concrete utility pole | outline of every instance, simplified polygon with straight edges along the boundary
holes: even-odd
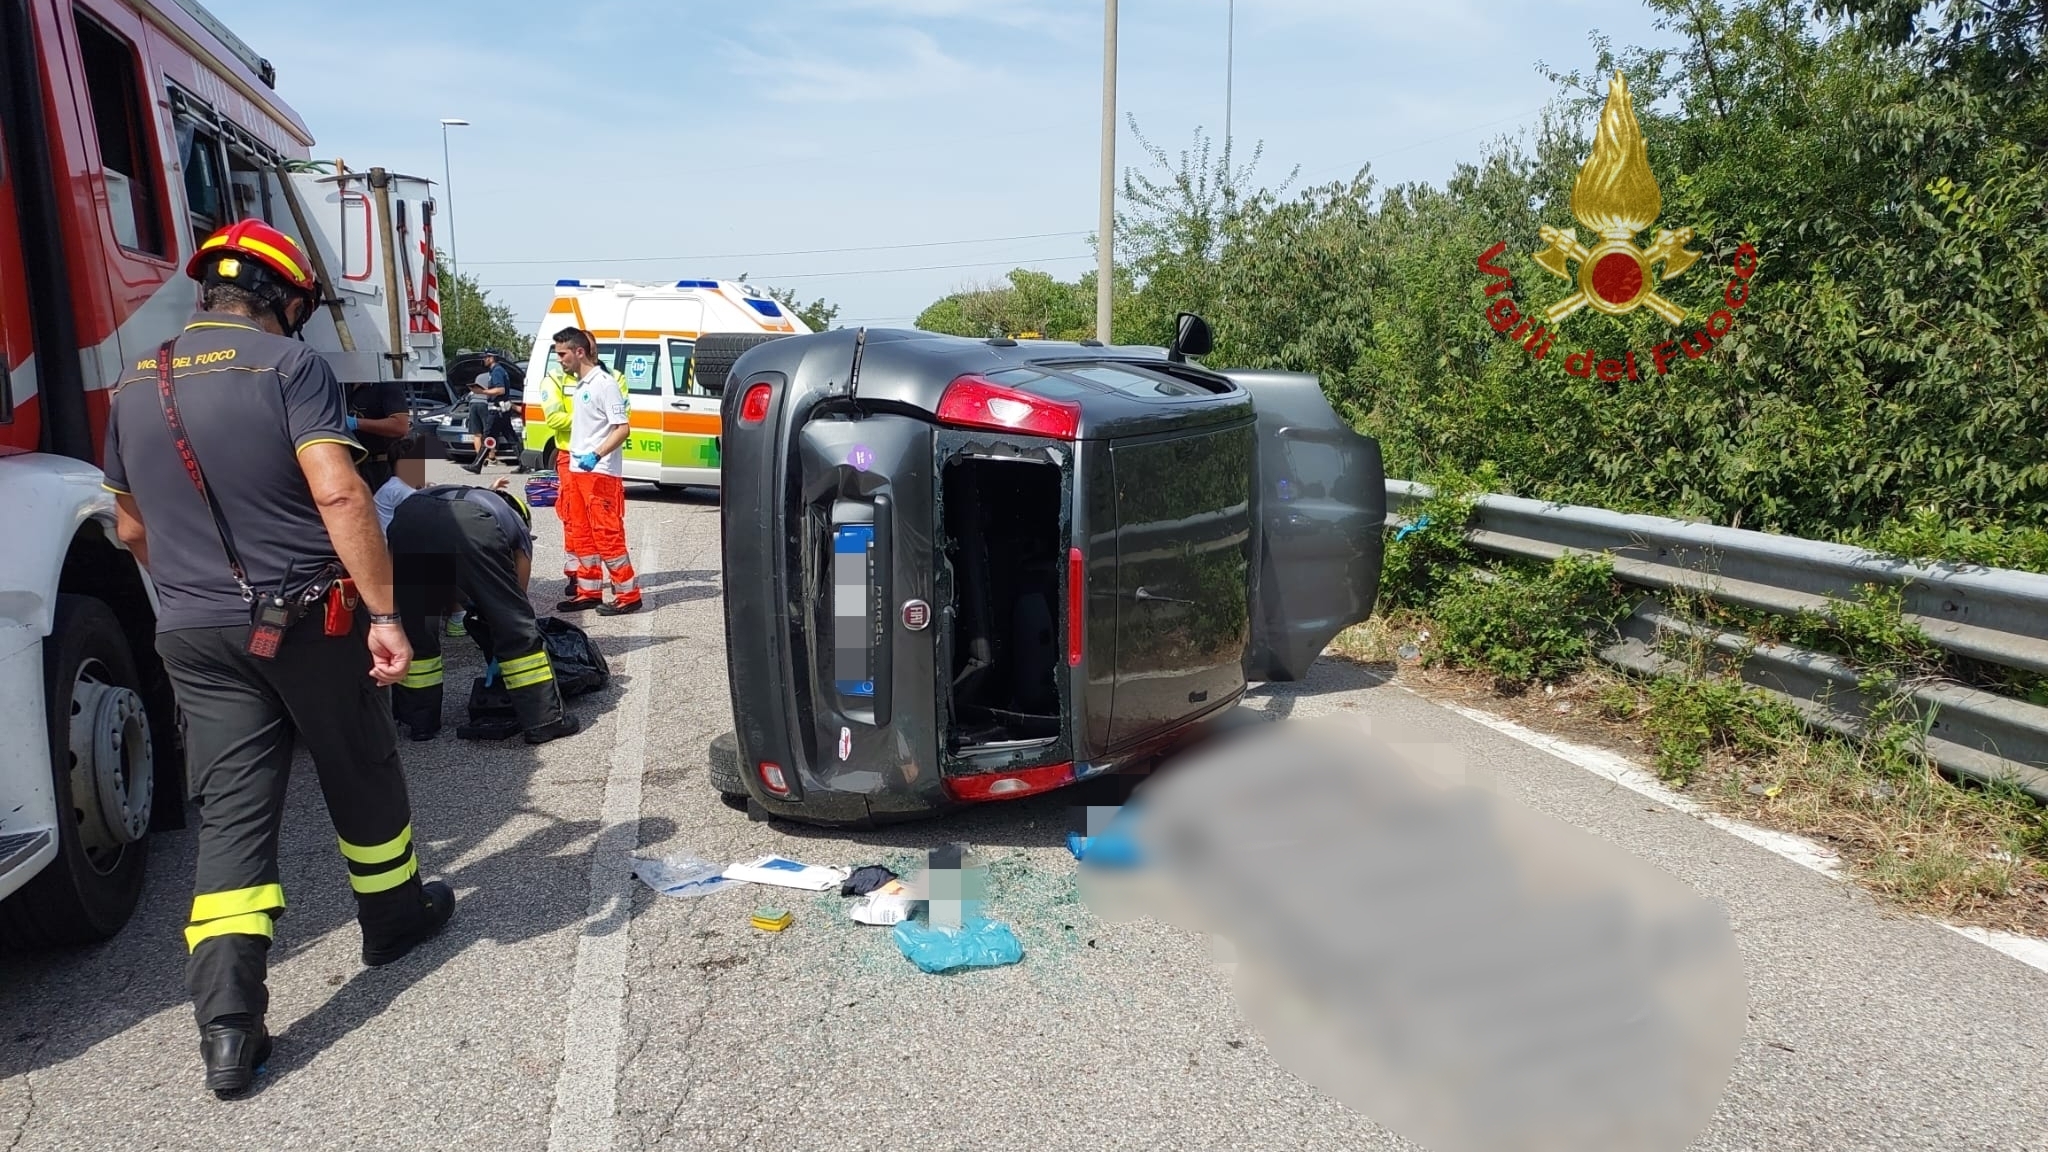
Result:
[[[1112,343],[1113,283],[1113,242],[1115,174],[1117,27],[1117,0],[1105,0],[1105,33],[1099,222],[1097,308],[1096,336],[1105,344]]]

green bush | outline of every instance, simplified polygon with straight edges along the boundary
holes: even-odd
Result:
[[[1683,679],[1659,677],[1648,684],[1649,705],[1643,716],[1643,725],[1655,742],[1655,767],[1665,780],[1682,787],[1704,766],[1706,754],[1713,748],[1729,748],[1755,754],[1800,736],[1800,719],[1790,708],[1769,699],[1736,680],[1718,677]]]
[[[1454,574],[1475,560],[1463,536],[1470,519],[1474,496],[1490,491],[1500,478],[1490,465],[1483,465],[1470,474],[1445,470],[1426,479],[1433,493],[1424,503],[1406,510],[1407,525],[1389,532],[1382,557],[1381,601],[1387,609],[1427,609]]]
[[[1450,664],[1488,671],[1504,685],[1517,687],[1538,681],[1558,681],[1581,668],[1592,649],[1589,635],[1611,624],[1622,603],[1608,559],[1566,555],[1536,574],[1506,566],[1483,576],[1471,569],[1457,574],[1436,598],[1431,612],[1439,628],[1437,651]]]

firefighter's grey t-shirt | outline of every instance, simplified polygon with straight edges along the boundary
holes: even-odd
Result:
[[[347,429],[345,395],[332,369],[316,352],[298,341],[263,332],[242,316],[201,312],[178,337],[172,360],[176,403],[205,482],[219,501],[250,583],[260,591],[301,588],[337,557],[298,461],[299,452],[322,441],[343,444],[358,461],[364,450]],[[147,533],[150,577],[159,594],[158,632],[248,624],[251,612],[236,584],[208,507],[183,466],[160,403],[155,348],[135,355],[114,396],[105,439],[106,488],[134,497]]]

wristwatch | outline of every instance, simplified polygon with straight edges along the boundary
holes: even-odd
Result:
[[[399,613],[381,614],[372,612],[369,617],[372,624],[398,624],[402,622],[402,617]]]

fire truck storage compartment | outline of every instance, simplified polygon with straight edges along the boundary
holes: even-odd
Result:
[[[1056,739],[1062,723],[1056,676],[1061,649],[1059,609],[1063,585],[1061,468],[1045,460],[962,453],[946,460],[941,472],[945,561],[951,573],[951,730],[947,735],[952,750]]]

